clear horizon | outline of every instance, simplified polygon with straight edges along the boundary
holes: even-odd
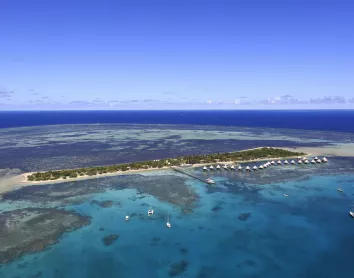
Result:
[[[0,2],[0,32],[2,40],[0,47],[0,110],[227,110],[273,110],[354,109],[354,38],[351,33],[354,28],[354,2],[349,0],[271,1],[188,1],[128,1],[51,1],[37,0],[31,1],[13,0]]]

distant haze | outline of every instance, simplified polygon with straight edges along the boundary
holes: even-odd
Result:
[[[70,110],[210,109],[354,109],[354,0],[306,0],[266,0],[243,1],[233,0],[188,0],[152,1],[64,0],[59,1],[37,0],[0,1],[0,110]]]

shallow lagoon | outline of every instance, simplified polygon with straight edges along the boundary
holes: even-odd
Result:
[[[183,211],[181,206],[154,197],[147,193],[141,194],[138,189],[118,185],[125,179],[118,177],[88,181],[102,187],[104,183],[116,185],[99,191],[80,195],[74,200],[41,203],[37,200],[35,205],[54,206],[78,212],[92,217],[90,225],[63,235],[59,242],[44,251],[27,255],[0,267],[0,277],[130,277],[295,277],[353,277],[354,266],[352,258],[354,247],[354,219],[349,218],[348,211],[354,204],[354,185],[353,158],[333,158],[327,165],[307,165],[310,167],[273,167],[262,172],[244,174],[233,172],[202,173],[199,169],[186,169],[203,177],[212,175],[217,182],[213,188],[184,176],[182,182],[199,195],[190,211]],[[168,184],[173,174],[181,182],[181,175],[168,170],[146,173],[146,180],[152,183],[154,178],[160,184],[165,179]],[[7,210],[14,206],[27,206],[32,200],[2,200],[1,208]],[[109,246],[105,246],[102,239],[109,234],[119,234],[119,238]],[[112,206],[103,207],[92,201],[113,201]],[[149,219],[146,212],[150,204],[155,210],[155,215]],[[168,212],[171,216],[172,229],[167,229],[165,223]],[[128,214],[132,215],[130,221],[125,222],[123,217]],[[345,190],[343,194],[337,191],[338,185]],[[284,192],[290,196],[284,197]]]

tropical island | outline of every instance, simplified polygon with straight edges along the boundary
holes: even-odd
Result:
[[[33,173],[27,176],[27,181],[31,182],[56,180],[61,179],[73,179],[86,176],[97,176],[110,173],[112,174],[120,172],[158,169],[176,166],[181,166],[186,165],[195,166],[203,164],[208,164],[217,162],[228,163],[235,163],[259,160],[279,158],[287,158],[307,155],[302,152],[295,152],[279,148],[265,147],[253,149],[235,152],[215,153],[211,154],[195,155],[184,156],[173,158],[168,158],[122,164],[81,168],[73,169],[57,170]]]

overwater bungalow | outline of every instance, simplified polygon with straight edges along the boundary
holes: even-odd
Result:
[[[253,169],[254,170],[258,170],[258,167],[257,166],[253,166],[252,170]]]
[[[263,163],[263,168],[267,168],[268,166],[268,164],[266,162],[264,165]]]
[[[242,165],[238,166],[238,170],[242,170],[242,166],[240,166]]]
[[[279,159],[277,162],[278,165],[282,165],[282,163]]]
[[[319,163],[322,163],[321,159],[319,159],[315,162]]]
[[[212,164],[209,168],[210,170],[214,170],[214,166]]]
[[[208,170],[206,166],[205,165],[202,169],[203,171],[207,171]]]
[[[322,162],[326,163],[328,161],[326,157],[323,157]]]
[[[220,165],[217,165],[216,168],[218,170],[222,169],[221,168]]]
[[[308,159],[305,157],[303,157],[302,160],[304,160],[304,161]]]
[[[315,157],[314,160],[318,160],[318,157]]]
[[[272,160],[270,164],[272,165],[275,165],[275,162],[273,161]]]
[[[302,160],[298,160],[298,164],[303,164]]]
[[[265,166],[261,165],[260,164],[259,169],[264,169],[264,167]]]
[[[294,165],[295,163],[295,161],[293,159],[290,163]]]
[[[285,159],[284,164],[288,165],[289,163],[287,159],[286,161]]]
[[[234,165],[231,165],[230,169],[231,167],[231,170],[235,170],[235,169]]]
[[[309,164],[309,161],[307,159],[303,162],[306,164]]]
[[[316,162],[315,159],[312,159],[311,162],[313,164],[317,163]]]
[[[248,165],[246,168],[247,171],[251,171],[250,167]]]
[[[225,164],[223,167],[223,169],[228,170],[229,170],[228,166]]]

